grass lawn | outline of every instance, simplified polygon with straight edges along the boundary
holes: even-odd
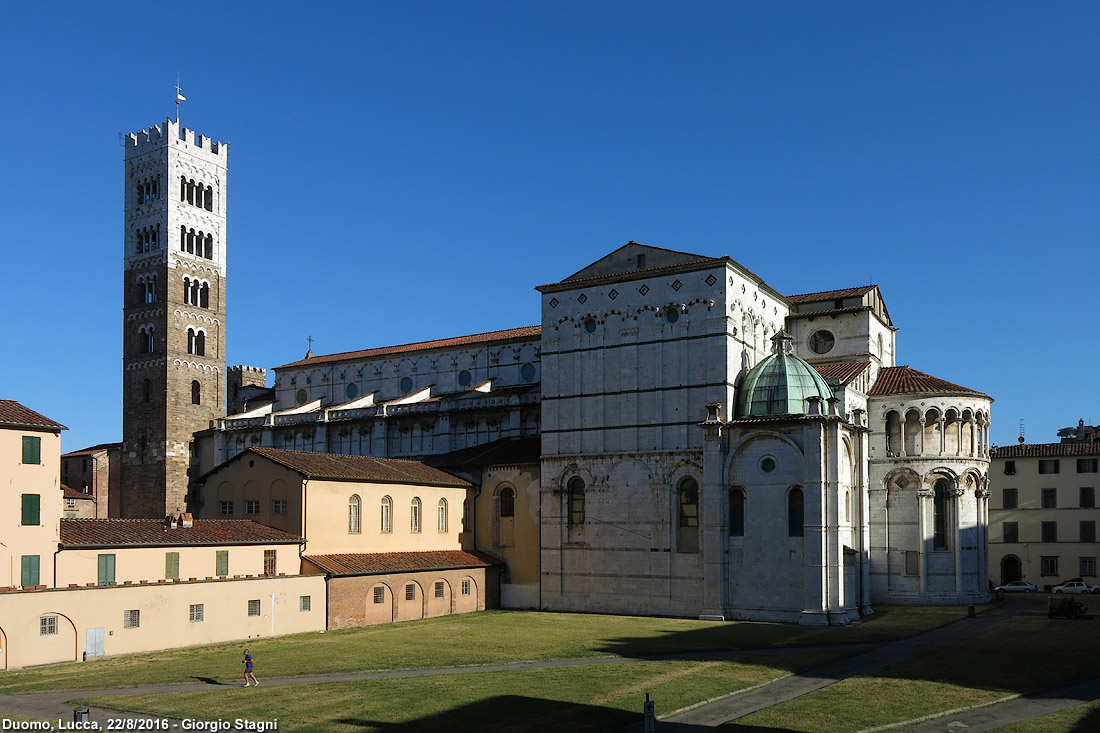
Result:
[[[1045,617],[1045,598],[1020,600],[1031,605],[1026,612],[955,642],[863,676],[847,679],[811,694],[751,715],[723,727],[729,731],[777,728],[794,731],[856,731],[958,708],[989,702],[1012,694],[1033,692],[1097,674],[1096,660],[1100,654],[1100,621],[1051,620]]]
[[[152,683],[189,682],[205,678],[228,680],[240,676],[242,649],[247,643],[257,661],[259,678],[367,670],[466,665],[573,657],[655,655],[731,649],[878,641],[906,637],[961,618],[966,611],[957,607],[885,607],[865,622],[847,627],[805,627],[781,624],[717,622],[682,619],[507,611],[490,611],[360,628],[190,648],[0,673],[0,692],[16,692],[134,686]]]
[[[1100,729],[1100,701],[1068,708],[1055,713],[996,729],[995,733],[1057,733],[1078,732],[1083,733]]]
[[[82,701],[180,718],[269,720],[278,717],[279,731],[388,731],[400,728],[421,731],[606,731],[638,721],[647,691],[655,702],[659,714],[748,687],[833,660],[843,653],[835,651],[728,660],[637,662],[584,667],[540,669],[505,672],[484,672],[273,688],[229,689],[161,695],[123,696]]]

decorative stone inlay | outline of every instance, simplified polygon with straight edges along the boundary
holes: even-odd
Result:
[[[712,286],[717,282],[717,278],[714,277],[714,275],[708,275],[708,276],[705,281],[708,286]]]
[[[644,296],[648,293],[650,289],[649,290],[648,286],[643,284],[640,288],[638,288],[639,293]]]
[[[555,298],[552,298],[549,302],[549,304],[551,308],[555,308],[559,305],[559,301]]]
[[[577,299],[579,303],[583,305],[587,300],[587,296],[583,293],[579,295]]]
[[[677,291],[682,287],[682,283],[677,279],[672,284],[672,288],[676,291]]]
[[[615,300],[618,296],[618,292],[614,289],[612,289],[608,294],[608,295],[611,300]]]

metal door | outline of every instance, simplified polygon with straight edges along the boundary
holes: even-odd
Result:
[[[86,656],[90,658],[104,655],[104,628],[88,628],[86,631]]]

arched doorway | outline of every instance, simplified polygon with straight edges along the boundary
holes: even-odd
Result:
[[[1001,562],[1001,585],[1016,581],[1022,580],[1021,573],[1021,563],[1018,557],[1012,555],[1008,555],[1003,558]]]

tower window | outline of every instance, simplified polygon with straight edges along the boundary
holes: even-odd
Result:
[[[191,399],[193,405],[201,405],[201,387],[198,380],[193,380],[191,384]]]

